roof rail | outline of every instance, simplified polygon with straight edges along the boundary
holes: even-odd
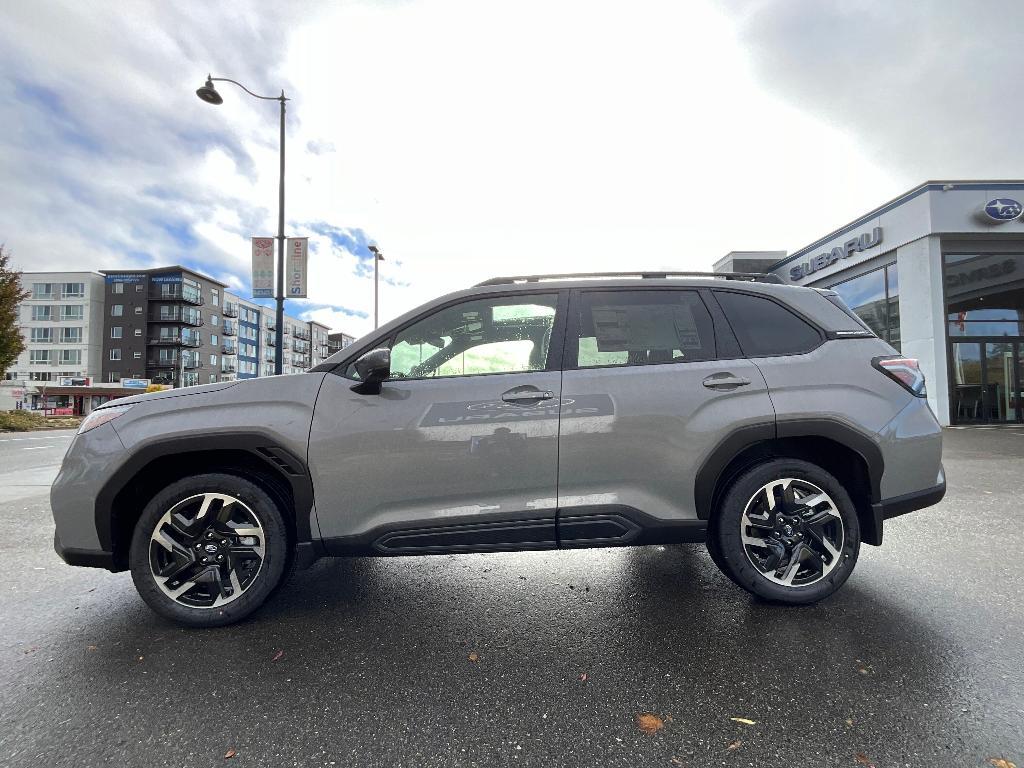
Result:
[[[498,285],[559,279],[636,277],[642,279],[665,279],[671,277],[689,277],[712,278],[779,284],[784,283],[777,275],[768,273],[726,272],[721,273],[693,271],[624,271],[622,272],[602,272],[556,273],[536,275],[505,276],[492,278],[479,283],[475,287]]]

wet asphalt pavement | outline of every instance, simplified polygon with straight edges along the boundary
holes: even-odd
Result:
[[[990,766],[989,757],[1024,765],[1024,523],[1019,499],[1024,485],[1024,428],[947,431],[945,461],[950,489],[940,506],[887,523],[883,548],[864,547],[857,569],[840,594],[817,606],[793,609],[759,603],[719,574],[700,545],[565,552],[324,561],[294,577],[251,621],[218,630],[184,630],[157,618],[136,596],[129,575],[67,567],[54,555],[47,492],[70,433],[0,435],[0,761],[1,766],[475,766]],[[640,714],[654,714],[664,726],[649,735],[637,727]]]

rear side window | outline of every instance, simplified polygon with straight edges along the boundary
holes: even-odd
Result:
[[[696,292],[687,290],[648,290],[607,292],[587,291],[580,293],[577,367],[624,366],[694,361],[715,359],[715,345],[713,325],[709,312]]]
[[[747,294],[715,291],[715,294],[725,313],[745,355],[755,357],[797,354],[807,352],[819,345],[821,341],[821,335],[815,328],[787,309],[768,299]]]

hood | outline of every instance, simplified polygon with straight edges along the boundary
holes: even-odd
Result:
[[[223,390],[237,385],[241,382],[235,381],[221,382],[197,386],[166,390],[130,396],[112,400],[100,407],[107,407],[125,405],[137,403],[151,402],[158,399],[162,399],[209,393]]]

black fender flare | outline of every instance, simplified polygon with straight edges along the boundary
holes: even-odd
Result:
[[[723,471],[741,452],[759,444],[765,444],[766,456],[773,456],[772,440],[799,437],[819,437],[831,440],[853,451],[862,458],[867,469],[870,488],[870,503],[877,503],[881,496],[880,486],[884,468],[884,460],[880,447],[871,437],[851,424],[838,418],[823,416],[819,417],[785,419],[740,427],[728,434],[708,455],[695,475],[694,494],[697,517],[708,520],[712,512],[714,494]]]
[[[304,461],[280,445],[280,440],[269,432],[261,430],[246,431],[182,436],[156,439],[134,450],[125,462],[110,477],[97,494],[95,501],[95,523],[102,550],[109,552],[113,550],[113,534],[112,529],[115,499],[136,477],[146,467],[156,460],[182,455],[223,451],[243,452],[250,455],[291,488],[295,506],[295,523],[297,543],[313,541],[312,522],[314,498],[312,481]]]

